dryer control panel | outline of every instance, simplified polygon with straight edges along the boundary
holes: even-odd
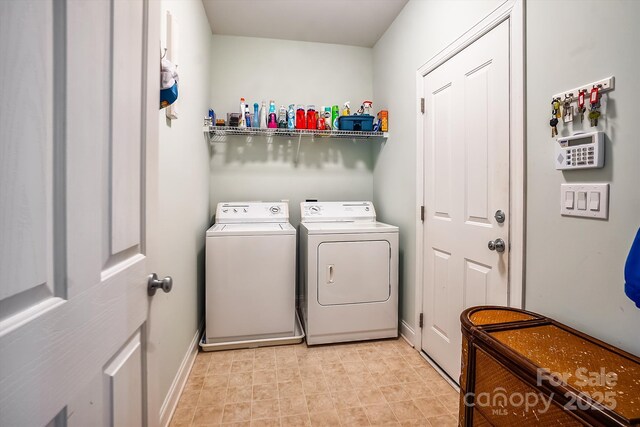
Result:
[[[222,202],[217,204],[216,215],[216,223],[228,224],[241,223],[288,222],[288,204],[284,202]]]
[[[301,202],[301,218],[302,222],[376,222],[376,215],[374,207],[372,203],[367,201],[359,202]]]

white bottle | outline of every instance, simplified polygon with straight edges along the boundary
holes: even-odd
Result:
[[[260,116],[259,118],[260,122],[259,127],[263,129],[267,129],[267,116],[266,105],[266,101],[262,101],[261,107],[260,110]]]
[[[246,128],[245,111],[245,98],[241,98],[240,101],[240,111],[239,109],[240,114],[240,118],[238,126],[240,128]]]

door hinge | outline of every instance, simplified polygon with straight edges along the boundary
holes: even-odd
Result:
[[[421,113],[424,114],[425,112],[425,98],[423,98],[425,97],[421,98],[420,102],[421,108],[420,106],[421,110]]]
[[[419,328],[423,328],[423,313],[420,313],[419,316]]]
[[[425,208],[426,207],[422,206],[420,208],[420,217],[422,222],[424,222],[425,212]]]

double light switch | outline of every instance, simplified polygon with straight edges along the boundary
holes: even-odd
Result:
[[[609,184],[561,184],[561,214],[565,216],[573,216],[595,218],[608,219],[608,202]]]

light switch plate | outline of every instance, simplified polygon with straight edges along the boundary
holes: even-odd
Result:
[[[608,219],[608,209],[609,187],[609,183],[599,183],[597,184],[561,184],[561,196],[560,201],[561,215],[569,216],[604,219]]]

